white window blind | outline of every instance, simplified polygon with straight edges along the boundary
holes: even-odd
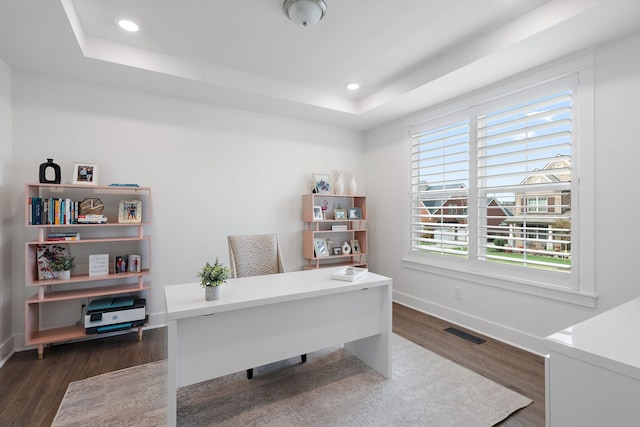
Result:
[[[469,155],[470,129],[469,120],[461,120],[444,126],[417,132],[412,138],[412,202],[411,225],[411,249],[418,252],[447,254],[468,257],[468,223],[469,171],[470,159]]]
[[[521,102],[482,114],[477,116],[477,157],[478,223],[478,259],[562,271],[571,271],[571,152],[572,130],[572,91],[564,91],[547,96]]]
[[[538,268],[562,272],[571,271],[571,152],[572,130],[572,91],[565,89],[534,97],[523,94],[479,105],[451,118],[413,126],[411,136],[411,188],[410,251],[415,254],[434,254],[514,266]]]

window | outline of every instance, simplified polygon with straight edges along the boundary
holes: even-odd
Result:
[[[410,153],[410,174],[407,252],[405,266],[457,276],[473,270],[473,277],[465,278],[493,285],[497,277],[504,287],[525,289],[532,294],[531,286],[581,292],[594,298],[591,272],[587,269],[580,270],[579,230],[590,222],[579,223],[574,219],[580,205],[576,167],[578,163],[580,95],[578,81],[583,72],[576,72],[570,76],[540,84],[530,83],[525,90],[506,90],[502,97],[495,88],[485,102],[476,94],[468,104],[458,100],[454,112],[447,114],[445,105],[430,117],[424,114],[408,126]],[[585,142],[584,156],[589,164],[588,150],[593,136],[583,131]]]
[[[412,217],[412,250],[462,256],[468,256],[467,202],[468,198],[469,152],[470,131],[468,119],[442,127],[438,127],[422,133],[414,139],[412,161],[413,166],[414,202]]]
[[[548,197],[529,197],[526,202],[527,208],[527,213],[544,213],[548,212]]]

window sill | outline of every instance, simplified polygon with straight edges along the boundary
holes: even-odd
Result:
[[[442,276],[507,290],[529,295],[591,308],[595,308],[597,294],[586,293],[571,289],[554,286],[541,282],[525,281],[521,281],[508,277],[495,274],[488,274],[481,272],[469,272],[451,268],[426,264],[406,259],[402,259],[402,267],[425,272]]]

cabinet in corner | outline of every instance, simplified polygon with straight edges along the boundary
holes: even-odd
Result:
[[[38,358],[43,359],[44,345],[84,338],[93,333],[105,333],[130,330],[136,331],[141,340],[143,327],[147,322],[148,292],[151,288],[151,237],[145,234],[145,227],[151,224],[151,189],[147,187],[120,187],[71,184],[26,184],[24,197],[25,223],[29,240],[25,242],[25,286],[35,293],[25,301],[25,346],[37,346]],[[135,317],[132,309],[118,319],[86,324],[90,317],[86,312],[92,302],[103,302],[111,299],[126,310],[135,306]],[[74,257],[75,267],[68,279],[51,269],[51,263],[61,252]]]
[[[315,193],[303,195],[303,203],[302,216],[305,223],[305,230],[303,236],[303,256],[306,261],[303,269],[313,269],[325,267],[348,266],[367,267],[366,258],[368,244],[366,224],[367,217],[366,196]],[[346,254],[343,247],[347,249]]]

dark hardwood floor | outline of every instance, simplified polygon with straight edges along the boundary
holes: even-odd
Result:
[[[0,426],[49,426],[52,422],[69,383],[78,380],[116,370],[167,358],[166,327],[144,331],[143,341],[139,342],[135,333],[100,339],[53,346],[45,349],[44,360],[37,360],[36,350],[15,353],[0,370]],[[454,325],[394,303],[393,316],[393,331],[398,334],[436,353],[532,399],[534,403],[514,414],[499,425],[511,427],[522,426],[535,427],[544,425],[544,363],[543,358],[482,336],[487,342],[478,345],[444,331],[448,327]]]
[[[545,425],[545,395],[544,358],[465,329],[431,316],[416,311],[398,304],[393,305],[393,332],[436,353],[533,400],[532,404],[515,413],[498,425],[504,427],[539,427]],[[483,344],[476,344],[445,331],[444,329],[452,326],[463,331],[486,340]]]
[[[57,345],[45,348],[43,360],[37,360],[37,351],[33,350],[15,353],[0,370],[0,426],[50,426],[70,382],[145,363],[167,359],[166,328],[158,328],[144,331],[142,341],[138,341],[137,332],[100,339]]]

